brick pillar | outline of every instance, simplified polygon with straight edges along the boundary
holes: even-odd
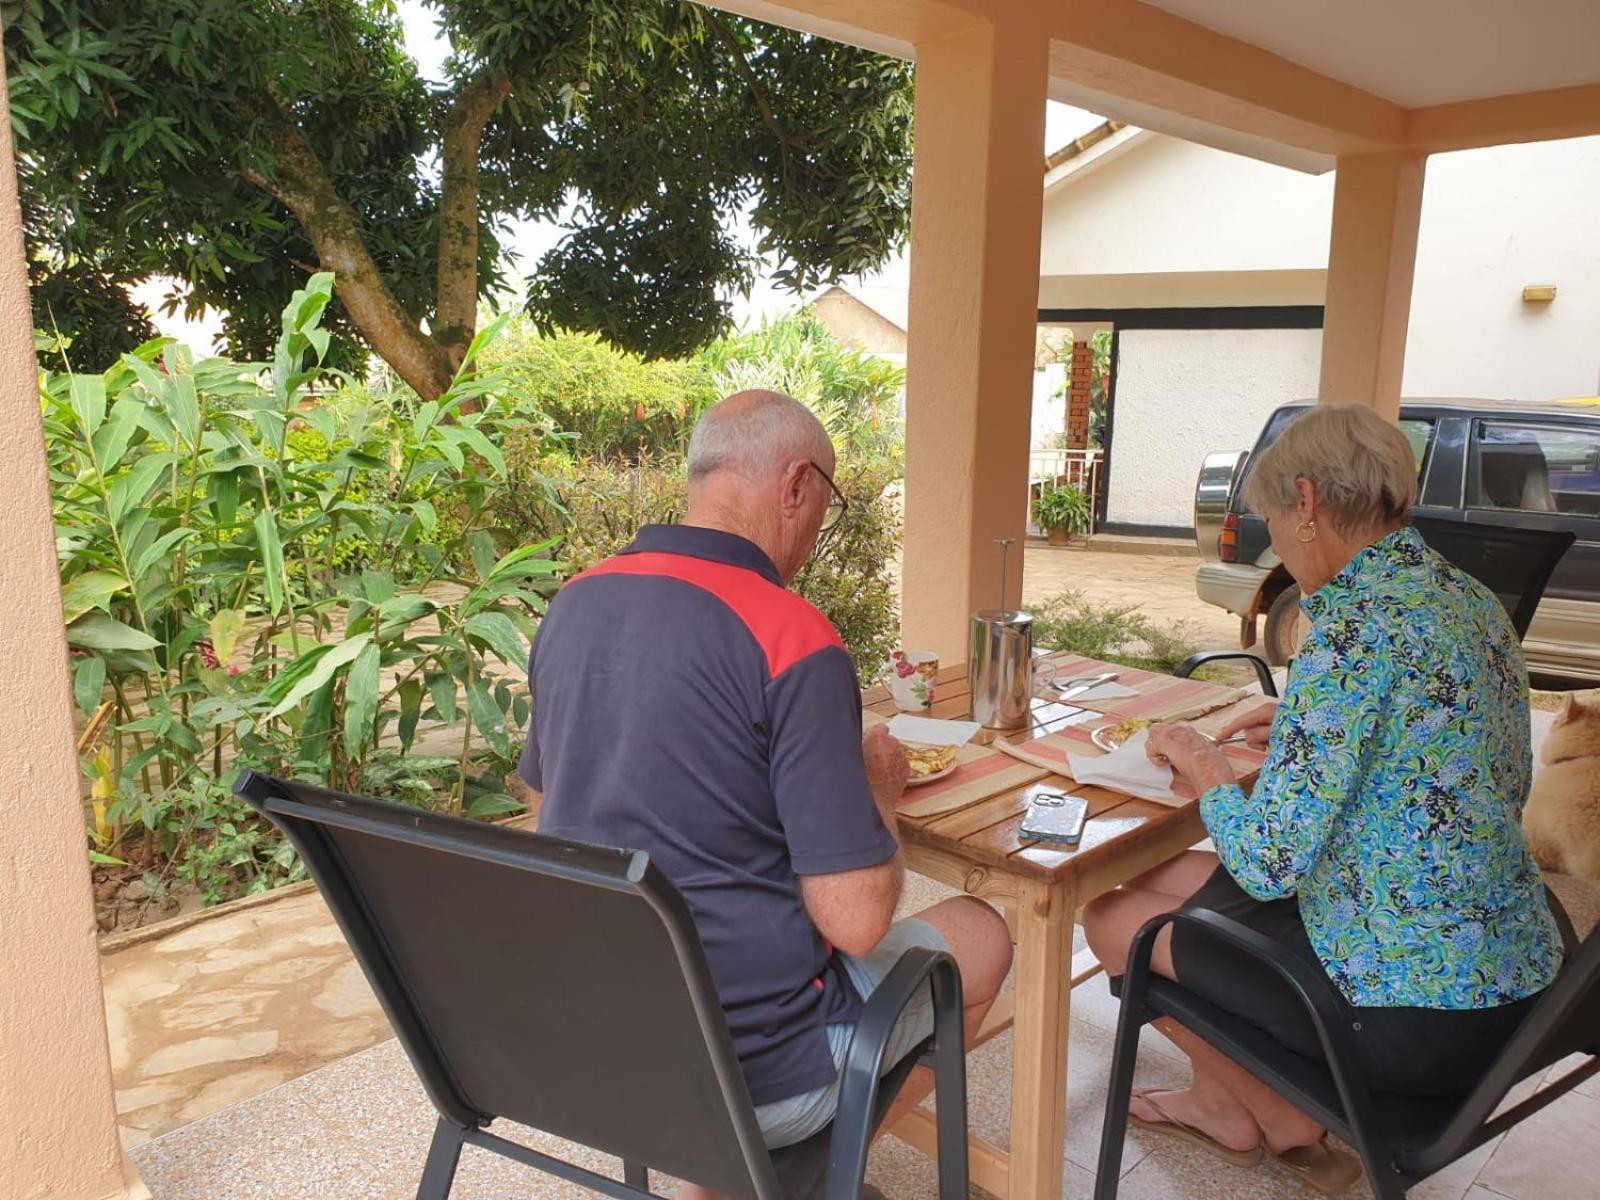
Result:
[[[1076,341],[1073,346],[1066,423],[1067,447],[1075,449],[1087,448],[1088,442],[1091,401],[1090,375],[1092,362],[1090,344],[1084,341]]]

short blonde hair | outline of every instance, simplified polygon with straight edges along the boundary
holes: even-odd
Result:
[[[1331,525],[1342,534],[1355,535],[1408,520],[1417,499],[1417,462],[1410,443],[1397,425],[1363,405],[1319,404],[1294,420],[1251,467],[1243,499],[1258,514],[1280,513],[1295,506],[1297,480],[1303,478],[1312,483],[1319,501],[1327,509]]]

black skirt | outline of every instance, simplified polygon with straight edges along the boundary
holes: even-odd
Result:
[[[1334,988],[1331,989],[1374,1091],[1423,1096],[1455,1096],[1474,1088],[1539,997],[1535,996],[1494,1008],[1460,1010],[1398,1007],[1354,1007]],[[1178,981],[1220,1008],[1251,1023],[1300,1055],[1319,1062],[1326,1060],[1307,1011],[1288,985],[1260,961],[1187,926],[1173,927],[1172,956]],[[1209,909],[1233,919],[1281,945],[1320,972],[1326,973],[1308,939],[1295,898],[1263,901],[1250,897],[1221,866],[1183,907]]]

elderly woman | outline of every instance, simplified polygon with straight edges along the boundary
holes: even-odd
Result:
[[[1472,1087],[1558,970],[1562,947],[1519,821],[1532,775],[1527,684],[1517,636],[1495,595],[1430,550],[1408,524],[1418,472],[1402,432],[1364,407],[1322,405],[1296,420],[1253,465],[1246,501],[1268,520],[1273,548],[1302,590],[1309,628],[1281,704],[1263,706],[1224,728],[1269,751],[1252,794],[1241,789],[1221,752],[1189,726],[1158,726],[1149,735],[1149,754],[1168,762],[1200,792],[1200,811],[1217,853],[1192,852],[1091,904],[1084,920],[1088,940],[1112,974],[1121,972],[1133,934],[1155,914],[1187,906],[1223,912],[1324,970],[1337,995],[1374,1089],[1409,1094],[1454,1094]],[[1361,1173],[1354,1159],[1333,1149],[1317,1124],[1182,1027],[1166,1021],[1160,1027],[1192,1059],[1193,1079],[1187,1090],[1135,1092],[1133,1119],[1144,1128],[1185,1138],[1238,1165],[1251,1165],[1269,1154],[1324,1191],[1339,1192]],[[1248,958],[1181,927],[1161,933],[1152,966],[1314,1060],[1322,1053],[1305,1010],[1277,977]]]

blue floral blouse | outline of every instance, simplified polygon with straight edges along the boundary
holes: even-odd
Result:
[[[1513,1002],[1547,987],[1561,964],[1561,943],[1519,821],[1532,777],[1527,682],[1518,638],[1496,596],[1429,549],[1414,530],[1402,528],[1361,551],[1333,580],[1301,604],[1311,626],[1272,728],[1268,758],[1251,796],[1235,785],[1212,788],[1201,797],[1201,813],[1224,864],[1243,889],[1260,900],[1297,896],[1309,940],[1334,984],[1358,1007],[1486,1008]]]

